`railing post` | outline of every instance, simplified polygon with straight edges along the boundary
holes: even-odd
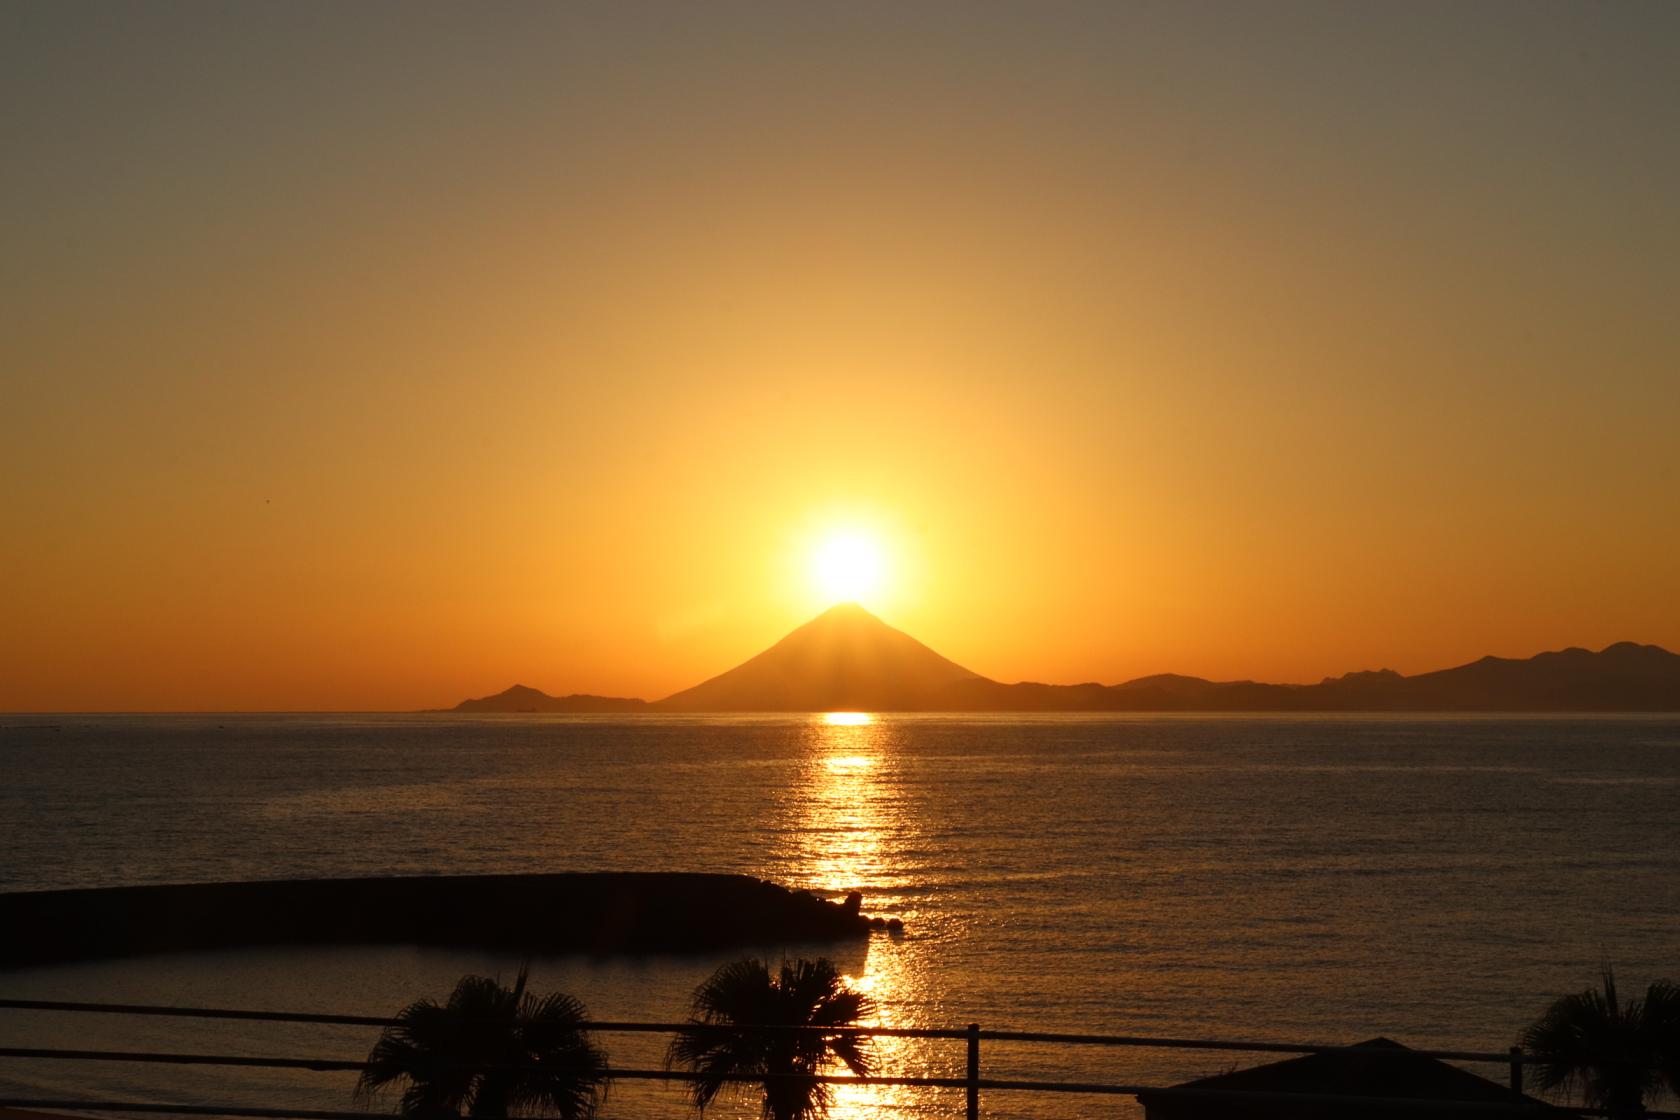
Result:
[[[980,1037],[980,1028],[978,1023],[970,1023],[967,1028],[967,1105],[966,1112],[967,1120],[978,1120],[979,1116]]]
[[[1512,1046],[1509,1051],[1510,1062],[1509,1067],[1509,1083],[1512,1091],[1519,1094],[1523,1092],[1524,1073],[1523,1072],[1524,1054],[1519,1046]]]

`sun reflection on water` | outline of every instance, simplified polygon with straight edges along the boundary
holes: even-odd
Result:
[[[822,717],[824,723],[833,726],[859,726],[874,723],[874,717],[870,713],[850,711],[825,712]]]
[[[799,837],[793,876],[815,890],[837,894],[873,888],[892,876],[893,853],[884,847],[884,837],[899,824],[897,801],[880,771],[892,739],[887,727],[863,712],[829,712],[811,725],[810,744],[798,790],[799,817],[794,834]]]
[[[826,712],[812,718],[806,729],[807,749],[786,804],[783,833],[790,841],[766,870],[769,877],[837,898],[855,889],[863,893],[865,913],[890,917],[903,913],[901,892],[915,878],[902,853],[915,847],[919,824],[909,810],[896,753],[903,744],[894,723],[863,712]],[[905,941],[878,933],[872,936],[861,969],[854,963],[846,981],[871,997],[874,1007],[866,1026],[923,1026],[921,1011],[929,1002]],[[935,1100],[904,1086],[836,1086],[831,1116],[836,1120],[920,1113]],[[882,1074],[949,1074],[923,1040],[878,1037],[872,1041],[875,1068]],[[845,1077],[844,1067],[830,1071]]]

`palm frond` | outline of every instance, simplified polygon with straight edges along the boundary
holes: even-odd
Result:
[[[1680,990],[1666,980],[1651,985],[1642,998],[1621,1002],[1612,969],[1604,967],[1600,987],[1560,997],[1521,1035],[1520,1046],[1529,1055],[1539,1089],[1563,1096],[1578,1094],[1589,1106],[1606,1109],[1613,1117],[1642,1116],[1646,1096],[1667,1086],[1680,1092]]]
[[[1645,1019],[1652,1036],[1655,1055],[1656,1072],[1669,1093],[1680,1098],[1680,985],[1668,980],[1659,980],[1648,987],[1644,1002]]]
[[[835,1057],[859,1075],[870,1069],[866,1040],[840,1030],[789,1031],[786,1027],[847,1027],[872,1007],[867,998],[851,990],[832,963],[826,959],[785,961],[774,976],[762,960],[750,958],[724,964],[696,989],[691,1004],[692,1029],[680,1032],[667,1050],[667,1067],[684,1067],[694,1075],[689,1097],[702,1112],[721,1094],[739,1092],[744,1085],[731,1077],[761,1077],[761,1109],[766,1120],[812,1120],[825,1114],[832,1102],[831,1087],[814,1079]]]
[[[404,1085],[397,1109],[405,1116],[436,1118],[466,1115],[487,1119],[526,1114],[557,1115],[563,1120],[588,1120],[604,1097],[610,1072],[606,1054],[592,1043],[584,1027],[588,1017],[581,1003],[567,995],[527,995],[528,971],[522,967],[511,990],[486,977],[464,976],[443,1006],[426,999],[407,1006],[377,1040],[356,1090],[356,1098],[366,1104],[394,1084]]]

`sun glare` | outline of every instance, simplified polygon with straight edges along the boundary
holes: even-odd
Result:
[[[879,590],[881,570],[880,551],[872,539],[854,534],[832,535],[819,545],[815,558],[815,574],[817,582],[826,596],[835,601],[858,601],[875,594]]]

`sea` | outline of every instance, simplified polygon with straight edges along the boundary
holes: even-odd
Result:
[[[612,870],[740,872],[836,897],[858,889],[868,913],[903,919],[905,932],[842,945],[764,945],[745,952],[769,958],[827,955],[874,1000],[877,1024],[1337,1044],[1383,1036],[1417,1047],[1503,1052],[1555,996],[1592,986],[1607,963],[1626,989],[1680,974],[1680,718],[1667,717],[813,715],[750,717],[614,717],[391,715],[0,716],[0,891],[319,876]],[[443,998],[466,973],[512,978],[525,961],[500,953],[394,947],[252,948],[0,971],[0,997],[389,1015],[419,997]],[[0,1059],[0,1096],[338,1110],[352,1108],[353,1073]],[[374,1041],[370,1029],[0,1010],[0,1045],[360,1059]],[[533,989],[573,993],[597,1020],[680,1020],[695,986],[732,955],[540,957],[529,960]],[[1244,1053],[986,1042],[984,1077],[1162,1085],[1269,1060]],[[960,1117],[960,1091],[843,1085],[831,1117]],[[1132,1098],[996,1091],[982,1098],[987,1117],[1138,1116]],[[883,1074],[961,1076],[962,1042],[882,1038],[875,1053]],[[691,1117],[679,1085],[626,1081],[611,1088],[605,1117]],[[620,1067],[660,1067],[658,1037],[614,1033],[598,1039]],[[757,1116],[751,1094],[713,1106],[710,1116]]]

